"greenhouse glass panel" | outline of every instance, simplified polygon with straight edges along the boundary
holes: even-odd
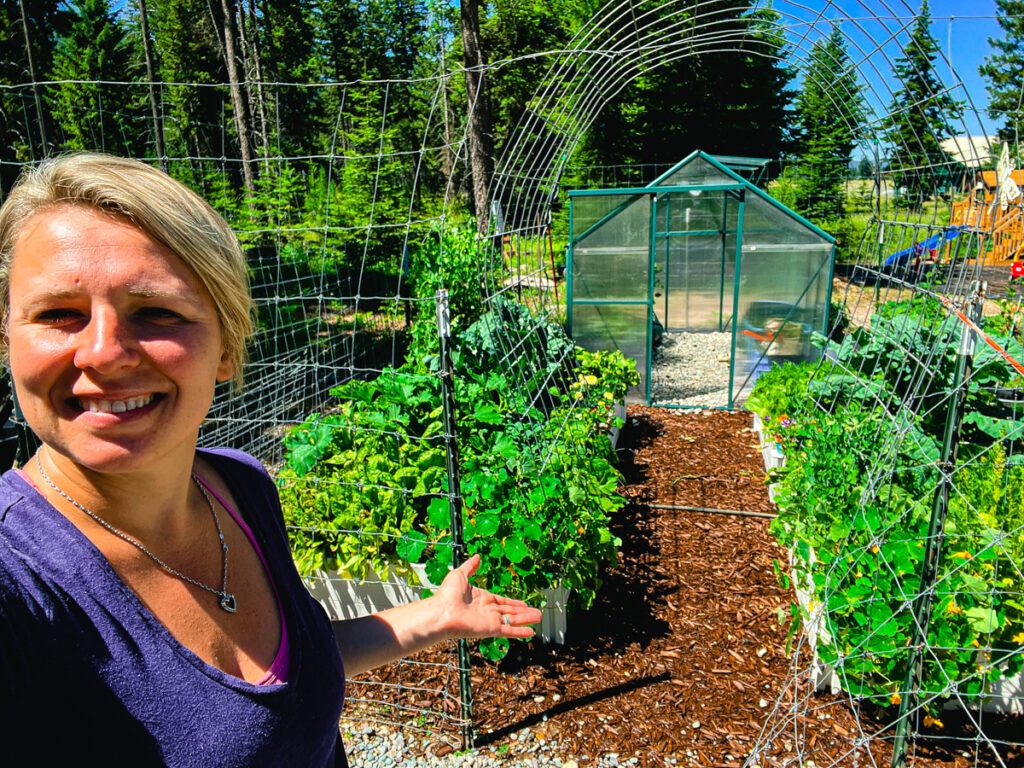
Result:
[[[733,175],[726,169],[718,167],[702,157],[696,157],[691,161],[683,164],[670,171],[654,182],[652,186],[665,187],[692,184],[731,183],[740,178]]]
[[[620,196],[614,196],[618,204],[608,206],[609,215],[595,217],[596,207],[587,211],[590,225],[574,238],[571,263],[571,275],[574,300],[634,300],[649,301],[649,290],[651,226],[650,196],[644,195],[624,199]],[[574,203],[572,228],[576,231],[576,208]],[[585,197],[586,207],[590,208],[590,197]]]
[[[733,290],[733,261],[737,207],[735,196],[728,192],[715,191],[694,195],[687,191],[659,196],[658,209],[670,226],[658,240],[655,253],[655,308],[659,322],[668,331],[723,330],[732,312]]]
[[[813,333],[826,333],[833,246],[831,241],[781,212],[771,202],[748,194],[745,205],[741,253],[737,270],[737,319],[733,364],[732,397],[735,405],[741,403],[760,374],[775,364],[813,360],[818,357],[818,349],[811,343]]]
[[[626,357],[634,360],[641,375],[640,384],[627,392],[626,402],[646,402],[648,361],[648,321],[649,306],[637,304],[632,305],[616,304],[575,304],[573,312],[572,336],[575,342],[583,348],[593,352],[619,350]]]

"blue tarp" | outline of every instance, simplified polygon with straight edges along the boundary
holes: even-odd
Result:
[[[963,227],[957,226],[938,232],[906,249],[890,255],[884,262],[884,266],[900,266],[910,257],[919,258],[925,255],[930,251],[935,251],[943,244],[957,237],[962,231]]]

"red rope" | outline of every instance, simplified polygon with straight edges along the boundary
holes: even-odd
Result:
[[[1006,351],[967,316],[962,312],[945,296],[939,295],[938,297],[944,305],[954,312],[960,320],[981,336],[981,338],[1015,369],[1022,375],[1024,375],[1024,366],[1007,353]]]

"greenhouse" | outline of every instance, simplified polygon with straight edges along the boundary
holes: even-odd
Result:
[[[747,158],[716,157],[697,150],[646,187],[571,191],[567,318],[573,340],[591,351],[617,349],[636,361],[641,380],[628,399],[634,402],[673,406],[732,408],[742,403],[758,375],[776,362],[812,360],[818,353],[811,336],[827,331],[835,240],[741,176],[759,165]],[[690,355],[714,355],[711,369],[693,364]]]

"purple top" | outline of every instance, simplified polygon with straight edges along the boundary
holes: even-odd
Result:
[[[236,450],[219,449],[201,452],[228,485],[260,549],[278,594],[289,638],[287,683],[261,686],[236,678],[206,663],[175,639],[120,579],[103,556],[80,531],[13,470],[0,477],[0,729],[4,733],[3,760],[13,765],[100,765],[230,767],[286,766],[325,768],[347,766],[337,724],[344,696],[344,670],[327,616],[304,587],[291,559],[275,486],[258,461]]]

